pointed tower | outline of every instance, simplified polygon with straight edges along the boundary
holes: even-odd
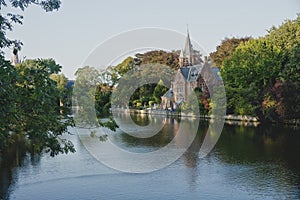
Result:
[[[191,42],[189,34],[189,31],[187,27],[187,35],[184,49],[182,50],[181,51],[179,58],[180,67],[192,66],[194,63],[194,51]]]

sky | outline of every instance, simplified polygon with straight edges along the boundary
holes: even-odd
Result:
[[[149,1],[141,0],[129,0],[123,1],[109,0],[62,0],[61,8],[57,11],[47,13],[37,6],[31,6],[24,11],[19,13],[24,16],[23,25],[15,25],[13,32],[6,34],[11,38],[21,40],[24,45],[19,55],[22,58],[26,56],[26,59],[43,58],[54,58],[56,62],[63,66],[62,71],[69,79],[75,79],[74,74],[79,67],[83,67],[85,60],[96,47],[113,36],[138,28],[149,27],[154,27],[171,30],[186,34],[187,24],[188,24],[191,39],[200,44],[207,54],[215,50],[217,45],[226,37],[239,37],[250,36],[255,37],[264,36],[272,26],[278,26],[283,23],[285,19],[295,19],[300,11],[300,0],[254,0],[248,1],[236,0],[211,0],[207,1],[197,0],[153,0]],[[173,49],[181,49],[184,45],[184,39],[175,45]],[[11,58],[11,50],[6,50],[5,55],[7,59]],[[15,12],[17,11],[9,7],[3,11]]]

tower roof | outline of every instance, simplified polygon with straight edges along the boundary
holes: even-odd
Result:
[[[187,28],[187,35],[185,45],[184,51],[185,55],[192,56],[193,52],[192,44],[191,43],[189,34],[189,30]]]
[[[180,56],[178,57],[183,58],[185,55],[183,50],[182,49],[180,52]]]

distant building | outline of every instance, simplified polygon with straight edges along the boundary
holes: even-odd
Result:
[[[11,63],[13,66],[17,66],[16,65],[21,63],[21,62],[18,56],[18,49],[16,48],[14,48],[13,53],[13,57],[11,61]]]
[[[162,109],[167,109],[171,108],[173,110],[180,106],[183,102],[187,100],[188,96],[192,94],[193,90],[198,87],[203,91],[206,86],[205,81],[210,81],[210,84],[214,84],[215,81],[221,80],[221,78],[218,73],[219,73],[219,68],[211,66],[209,59],[206,56],[203,63],[202,59],[201,59],[199,51],[195,51],[192,46],[189,34],[187,31],[187,35],[184,49],[180,53],[179,58],[179,62],[180,68],[178,69],[173,81],[171,83],[171,87],[161,98],[161,105]]]

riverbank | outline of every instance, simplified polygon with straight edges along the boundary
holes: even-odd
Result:
[[[200,118],[206,120],[214,120],[215,117],[212,115],[196,115],[193,113],[188,113],[176,112],[165,110],[145,110],[127,109],[123,109],[119,108],[121,109],[113,109],[112,112],[115,113],[127,113],[132,114],[151,115],[161,115],[168,116],[181,117],[185,117]],[[225,123],[235,125],[255,126],[258,126],[260,123],[258,118],[257,117],[247,116],[241,116],[227,115],[225,116],[224,117]]]
[[[118,113],[116,112],[127,113],[135,114],[148,115],[162,115],[166,116],[183,117],[187,117],[200,118],[206,120],[213,120],[215,117],[212,115],[196,115],[193,113],[187,113],[175,112],[167,110],[153,110],[155,109],[150,110],[146,110],[126,109],[119,108],[117,109],[113,109],[112,112]],[[254,126],[258,126],[261,122],[258,117],[249,116],[245,115],[227,115],[223,117],[225,121],[226,124],[235,125]],[[299,128],[300,126],[300,121],[299,119],[296,119],[292,120],[288,120],[283,123],[283,125],[291,126],[294,128]],[[277,123],[275,122],[269,122],[275,124]]]

